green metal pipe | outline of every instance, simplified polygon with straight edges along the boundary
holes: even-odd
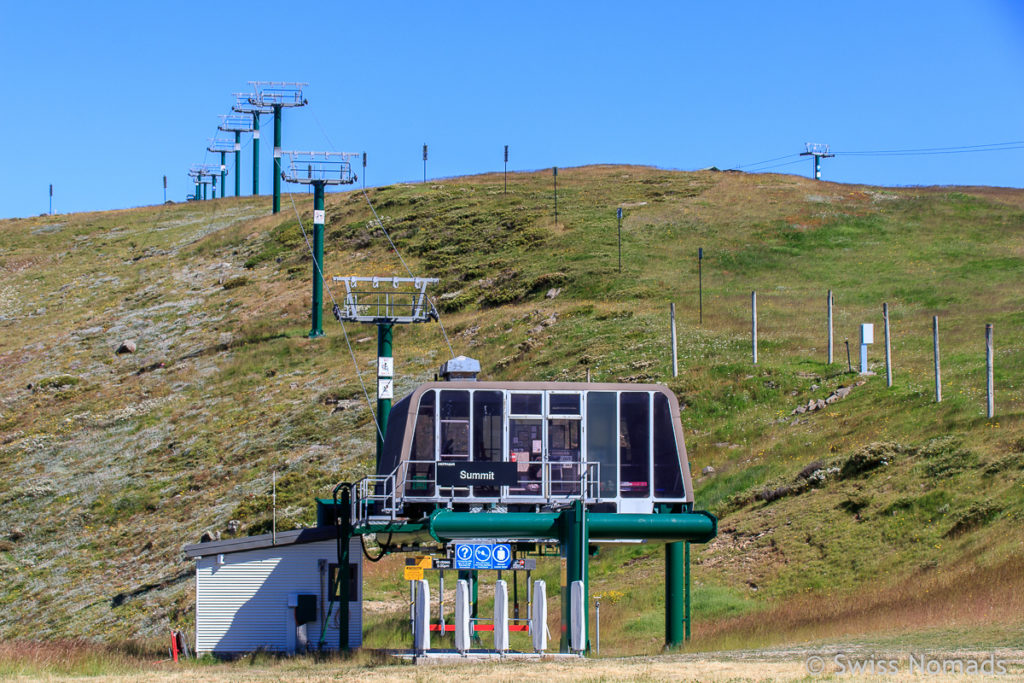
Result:
[[[220,153],[221,159],[221,194],[222,198],[227,196],[227,192],[226,177],[227,175],[226,164],[226,155],[225,151]]]
[[[674,542],[665,544],[665,648],[675,648],[680,646],[684,643],[685,635],[685,613],[684,542]]]
[[[280,202],[281,198],[280,194],[281,172],[281,117],[282,107],[274,104],[273,109],[274,133],[274,146],[273,153],[274,157],[273,192],[273,213],[276,214],[280,212]]]
[[[323,303],[322,299],[323,277],[323,267],[324,219],[324,184],[317,181],[314,185],[314,233],[313,246],[314,252],[312,292],[311,327],[309,338],[316,338],[324,336],[322,328],[322,321]]]
[[[252,196],[259,196],[259,158],[260,136],[260,115],[257,113],[253,113],[253,157],[252,180]]]
[[[378,432],[376,442],[376,459],[377,471],[379,471],[383,450],[383,436],[387,431],[387,427],[392,405],[392,398],[380,398],[379,388],[381,383],[380,377],[378,377],[378,399],[377,404]],[[392,358],[393,324],[389,323],[378,324],[378,340],[377,351],[378,359],[383,357]],[[393,383],[393,378],[388,378]]]
[[[717,534],[717,519],[703,510],[690,513],[657,514],[587,513],[588,537],[593,540],[628,539],[642,539],[673,542],[677,541],[708,542]],[[429,523],[430,534],[438,542],[463,539],[507,538],[512,539],[557,539],[561,537],[558,513],[470,513],[439,509],[432,514]]]
[[[217,176],[211,174],[211,198],[215,200],[217,197]]]
[[[241,181],[240,176],[240,146],[241,131],[235,131],[234,150],[235,195],[235,197],[240,196],[240,185]]]

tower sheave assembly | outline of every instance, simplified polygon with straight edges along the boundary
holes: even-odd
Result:
[[[830,152],[829,145],[820,143],[811,143],[805,143],[805,151],[799,155],[804,156],[813,156],[813,176],[815,180],[821,180],[820,161],[823,158],[830,158],[836,155]]]
[[[252,106],[272,109],[274,120],[274,175],[273,213],[280,213],[280,184],[282,171],[281,164],[281,113],[283,107],[297,107],[304,106],[309,103],[303,96],[302,88],[308,83],[290,82],[254,81],[249,83],[253,88],[253,94],[249,96],[248,103]]]
[[[226,164],[226,153],[235,151],[237,143],[227,139],[213,138],[208,141],[207,151],[220,154],[221,197],[225,197],[227,193],[226,186],[227,167]],[[238,187],[236,181],[236,197],[238,193]],[[237,160],[236,162],[236,175],[237,173]]]

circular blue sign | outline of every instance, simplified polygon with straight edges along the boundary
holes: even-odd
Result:
[[[456,553],[457,559],[462,560],[467,560],[471,559],[473,551],[472,546],[463,544],[456,547]]]
[[[477,563],[489,563],[491,559],[491,547],[486,545],[477,545],[474,552],[474,558]]]

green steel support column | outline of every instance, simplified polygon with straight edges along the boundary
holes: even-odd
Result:
[[[584,589],[584,600],[587,607],[583,613],[583,630],[587,634],[587,617],[589,609],[588,556],[589,537],[586,517],[581,500],[576,500],[572,507],[561,513],[560,542],[564,565],[561,599],[562,608],[560,652],[569,653],[572,626],[571,595],[571,584],[576,581],[583,581]],[[589,636],[587,642],[589,650]]]
[[[383,436],[387,430],[388,420],[392,405],[392,399],[380,398],[378,392],[377,409],[377,417],[379,430],[377,436],[376,461],[377,469],[374,471],[379,471],[383,449]],[[393,324],[389,323],[378,324],[377,354],[378,358],[392,358]],[[378,379],[378,388],[381,383]],[[476,585],[474,580],[474,590]]]
[[[259,156],[260,134],[260,117],[258,113],[253,113],[253,158],[252,181],[252,196],[259,196]]]
[[[240,196],[240,141],[241,133],[235,130],[234,153],[235,193],[235,197]]]
[[[217,176],[211,174],[211,198],[215,200],[217,197]]]
[[[339,638],[339,648],[341,652],[349,651],[349,636],[348,632],[349,618],[349,603],[351,599],[349,592],[349,542],[353,535],[350,516],[351,504],[351,491],[346,485],[342,490],[342,496],[340,502],[340,536],[338,552],[338,572],[337,579]]]
[[[683,645],[686,634],[685,593],[686,595],[684,548],[685,542],[674,542],[665,544],[665,647],[671,649]]]
[[[313,247],[314,251],[311,320],[311,330],[308,338],[315,338],[325,336],[322,327],[322,319],[323,303],[322,299],[323,277],[323,254],[324,232],[324,184],[320,182],[314,182],[314,232]]]
[[[200,194],[201,190],[200,188],[200,184],[197,179],[197,181],[195,186],[194,199],[197,200],[201,199],[201,195]]]
[[[282,107],[279,105],[274,105],[273,109],[274,133],[274,146],[273,153],[274,157],[273,196],[273,214],[280,213],[281,154],[281,117]]]
[[[207,184],[203,183],[202,184],[202,188],[203,200],[207,200]]]
[[[226,178],[227,174],[226,167],[226,155],[225,151],[220,153],[221,159],[221,194],[222,198],[227,196],[227,191]]]
[[[690,541],[685,542],[685,641],[691,640],[691,587]]]

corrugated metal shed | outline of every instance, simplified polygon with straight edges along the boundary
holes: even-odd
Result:
[[[187,555],[197,558],[196,577],[196,653],[228,654],[265,650],[277,652],[295,652],[296,634],[294,615],[295,596],[299,594],[317,595],[318,619],[307,625],[308,643],[315,648],[320,640],[322,626],[329,604],[329,565],[337,563],[337,545],[331,534],[317,533],[319,529],[277,535],[278,545],[271,545],[270,535],[187,546]],[[349,605],[349,647],[360,647],[362,639],[361,593]],[[331,611],[325,635],[325,649],[338,649],[337,605]],[[357,537],[350,540],[350,561],[355,567],[359,591],[362,585],[362,558],[360,542]]]

